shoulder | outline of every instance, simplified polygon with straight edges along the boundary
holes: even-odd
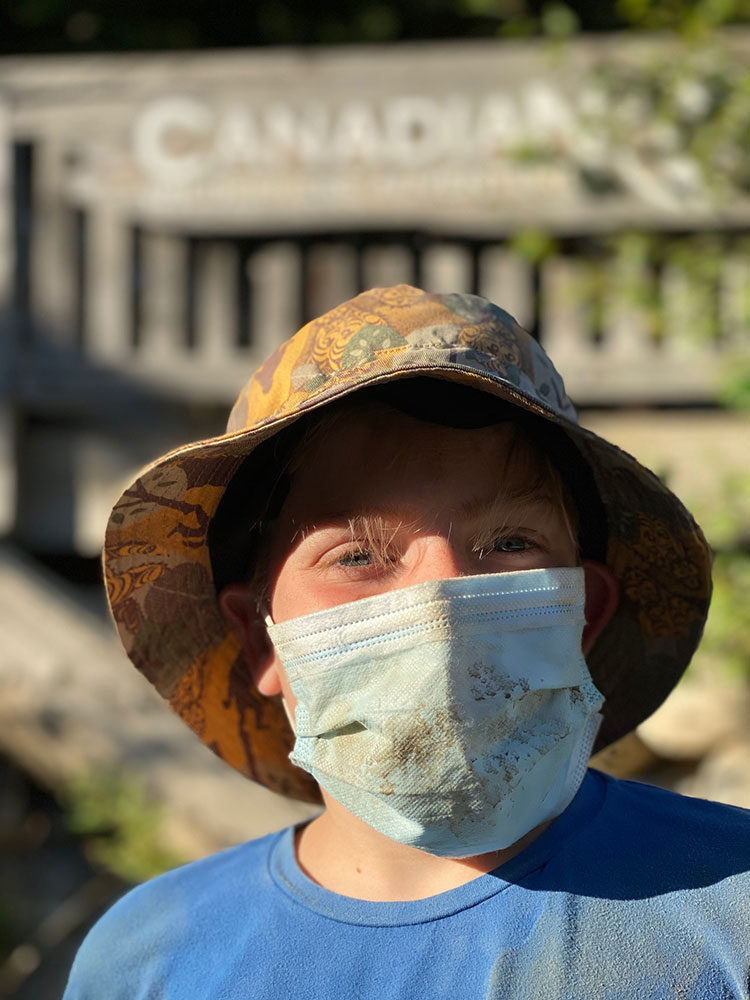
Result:
[[[708,800],[690,797],[655,786],[633,781],[616,779],[598,772],[593,772],[605,787],[604,816],[616,816],[618,821],[631,825],[636,823],[645,830],[649,825],[656,829],[669,828],[702,842],[708,839],[715,844],[717,838],[728,837],[739,846],[750,847],[750,811],[742,808]]]
[[[161,913],[169,912],[173,922],[180,912],[194,912],[205,906],[212,909],[234,891],[237,885],[236,876],[241,870],[243,885],[252,882],[255,886],[265,878],[269,853],[281,834],[277,833],[233,847],[199,860],[168,871],[132,889],[116,903],[100,921],[100,930],[141,921],[146,917],[152,923],[158,920]]]
[[[244,920],[243,905],[262,905],[264,883],[270,885],[267,861],[271,850],[282,834],[276,833],[224,851],[165,873],[132,889],[116,902],[93,927],[82,944],[72,968],[65,1000],[86,1000],[105,995],[113,999],[140,995],[137,986],[143,982],[153,986],[176,952],[196,954],[196,941],[207,947],[213,936],[223,939],[230,924]],[[217,928],[217,913],[222,915],[221,928]]]
[[[662,883],[662,889],[707,887],[721,884],[725,892],[733,885],[746,892],[750,881],[750,812],[741,808],[686,796],[638,782],[618,780],[594,771],[595,778],[604,785],[603,803],[600,812],[583,837],[590,849],[595,842],[629,879],[648,876]]]
[[[750,922],[750,813],[740,808],[688,797],[641,783],[615,779],[596,771],[589,771],[581,800],[586,808],[573,804],[555,852],[528,876],[527,883],[536,890],[551,890],[565,897],[584,898],[592,908],[617,906],[619,901],[649,909],[649,927],[667,920],[683,924],[703,920],[707,913],[720,925],[746,928]],[[554,837],[555,824],[548,831]]]

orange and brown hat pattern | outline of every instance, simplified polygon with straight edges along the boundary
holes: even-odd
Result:
[[[280,703],[256,692],[236,634],[219,613],[208,547],[208,527],[227,486],[242,462],[260,443],[302,415],[356,390],[396,378],[425,375],[461,382],[510,401],[564,428],[591,467],[605,511],[608,535],[606,561],[621,582],[621,605],[588,659],[593,676],[607,699],[598,749],[632,729],[662,702],[686,667],[701,634],[710,598],[710,557],[703,535],[678,500],[652,475],[627,454],[579,427],[558,373],[542,349],[508,314],[479,296],[430,294],[405,285],[365,292],[310,323],[277,349],[248,382],[231,412],[227,435],[181,448],[152,464],[122,496],[109,518],[104,557],[109,600],[122,642],[132,661],[207,745],[245,775],[291,797],[318,799],[316,782],[287,761],[294,739]]]

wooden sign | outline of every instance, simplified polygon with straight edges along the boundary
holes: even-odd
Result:
[[[325,229],[433,229],[479,235],[508,233],[528,225],[556,232],[592,232],[638,225],[664,229],[721,224],[744,225],[750,217],[747,197],[718,203],[698,161],[667,136],[647,101],[618,91],[605,72],[614,65],[644,67],[680,54],[679,43],[613,37],[554,45],[537,42],[476,42],[298,51],[272,50],[205,55],[83,58],[0,62],[0,91],[6,94],[10,132],[54,141],[61,154],[66,195],[83,206],[103,201],[134,219],[197,232],[300,232]],[[688,112],[700,115],[705,82],[688,79],[684,96]],[[745,35],[733,39],[734,48],[745,44]]]

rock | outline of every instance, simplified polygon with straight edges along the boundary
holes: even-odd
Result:
[[[659,758],[645,745],[636,732],[631,732],[622,738],[592,757],[590,761],[591,766],[617,778],[628,778],[638,776],[648,771],[658,763]]]
[[[702,761],[694,773],[677,784],[676,790],[684,794],[739,806],[750,810],[750,737],[746,736],[723,746],[710,754]]]
[[[658,756],[670,760],[699,760],[723,744],[747,733],[750,716],[750,688],[741,680],[734,680],[711,671],[697,676],[690,675],[678,685],[663,705],[637,729],[638,735],[645,746]]]

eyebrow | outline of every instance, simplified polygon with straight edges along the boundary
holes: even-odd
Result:
[[[365,529],[376,521],[397,523],[398,527],[415,527],[419,524],[420,518],[405,516],[404,507],[388,504],[382,504],[375,507],[330,510],[318,512],[314,517],[296,526],[294,538],[304,537],[318,528],[337,527],[359,527]],[[517,514],[525,510],[536,511],[540,508],[553,509],[555,505],[551,497],[547,495],[513,497],[512,493],[489,498],[478,495],[469,499],[451,512],[452,516],[473,519],[486,518],[493,521],[495,528],[506,526],[510,516],[514,521]]]

